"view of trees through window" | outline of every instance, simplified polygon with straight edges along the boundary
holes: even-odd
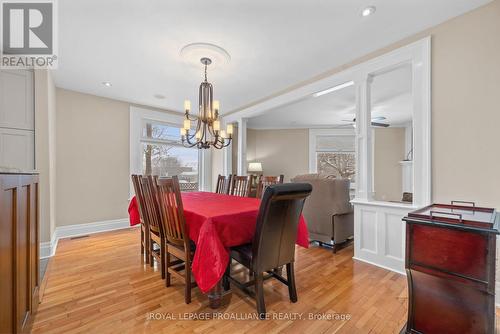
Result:
[[[199,153],[197,148],[187,148],[182,145],[179,127],[168,125],[148,122],[144,125],[141,142],[143,154],[143,175],[155,175],[167,177],[177,175],[179,179],[181,190],[188,191],[194,191],[199,189],[199,173],[198,169],[199,161]]]
[[[350,179],[354,184],[355,180],[355,156],[354,152],[317,152],[317,167],[318,173],[322,174],[333,175],[340,178],[346,178]]]

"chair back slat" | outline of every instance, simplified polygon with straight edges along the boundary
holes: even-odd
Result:
[[[259,178],[259,182],[258,183],[256,197],[258,198],[262,198],[266,188],[271,185],[276,184],[282,184],[284,179],[284,175],[274,176],[265,176],[261,175]]]
[[[262,200],[256,225],[256,230],[252,244],[252,262],[253,270],[259,272],[267,271],[281,266],[294,261],[295,247],[297,235],[298,224],[305,200],[310,194],[312,190],[312,185],[305,183],[289,183],[287,184],[277,184],[267,187]]]
[[[251,188],[253,181],[254,177],[253,175],[249,176],[238,176],[234,175],[232,178],[230,194],[231,195],[243,197],[248,197],[250,194]]]
[[[159,233],[163,234],[161,223],[161,219],[159,207],[157,198],[156,189],[154,185],[157,177],[149,175],[150,176],[145,176],[140,179],[141,186],[142,192],[143,210],[150,229]]]
[[[232,175],[227,176],[221,175],[219,173],[217,181],[216,188],[215,192],[221,194],[228,194],[230,190],[231,185]]]
[[[172,243],[180,245],[187,245],[188,238],[186,233],[184,213],[181,194],[177,176],[173,176],[172,178],[160,178],[156,180],[156,184],[160,209],[163,224],[167,240]]]
[[[144,204],[141,181],[142,177],[141,175],[131,175],[131,177],[135,193],[136,200],[142,224],[146,225],[147,222],[145,218],[145,213],[143,208]]]

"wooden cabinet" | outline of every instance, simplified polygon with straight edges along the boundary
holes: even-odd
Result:
[[[39,249],[38,176],[34,174],[8,174],[0,173],[0,318],[0,333],[15,333],[28,332],[39,302]]]
[[[15,168],[22,170],[30,170],[34,168],[34,145],[35,141],[34,136],[35,129],[34,114],[34,78],[33,71],[29,70],[0,70],[0,167]]]
[[[409,214],[404,219],[406,223],[406,265],[409,293],[408,322],[402,333],[437,333],[441,334],[452,333],[495,333],[495,281],[496,239],[500,217],[494,209],[476,207],[473,203],[468,204],[460,202],[451,205],[435,204]]]

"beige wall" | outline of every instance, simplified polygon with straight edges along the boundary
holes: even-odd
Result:
[[[297,175],[307,173],[309,168],[308,155],[308,129],[276,130],[259,130],[247,129],[247,161],[252,162],[254,161],[261,162],[263,166],[263,173],[266,175],[275,175],[284,174],[286,182]]]
[[[402,166],[398,163],[405,158],[405,154],[404,150],[405,144],[405,128],[377,128],[373,130],[374,160],[374,199],[384,201],[400,201],[402,198]]]
[[[57,225],[60,226],[126,218],[129,194],[129,104],[122,102],[57,88]]]
[[[500,209],[500,176],[499,169],[500,161],[498,131],[500,117],[498,97],[500,92],[500,0],[489,5],[438,27],[433,31],[432,80],[433,115],[432,120],[433,197],[434,201],[447,202],[457,198],[475,201],[481,205],[492,206]]]
[[[56,155],[55,139],[56,106],[55,87],[50,71],[42,70],[36,70],[34,74],[35,88],[35,162],[36,168],[39,173],[40,191],[39,197],[40,215],[40,238],[41,242],[49,242],[56,226],[56,165],[55,167]]]

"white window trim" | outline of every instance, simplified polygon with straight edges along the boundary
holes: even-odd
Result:
[[[135,174],[142,174],[142,158],[141,149],[142,129],[143,122],[146,120],[162,123],[170,124],[182,127],[184,118],[181,114],[177,115],[153,110],[134,106],[130,106],[130,175]],[[200,190],[207,191],[211,191],[211,151],[203,149],[205,150],[199,150],[199,174]],[[130,180],[129,190],[130,196],[131,198],[134,193],[133,185]],[[163,142],[162,140],[158,140],[158,142]]]

